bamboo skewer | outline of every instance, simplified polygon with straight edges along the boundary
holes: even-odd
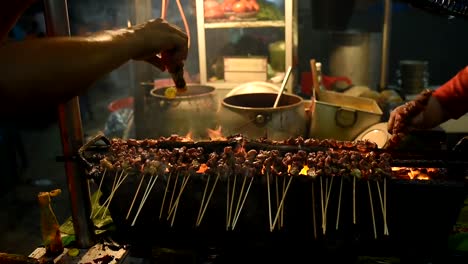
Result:
[[[239,207],[243,196],[245,185],[247,178],[248,177],[244,175],[244,177],[241,188],[240,192],[238,196],[238,199],[236,207],[234,214],[233,221],[232,221],[234,224],[234,220],[236,219],[236,217],[238,214]],[[233,228],[233,223],[232,226]]]
[[[220,176],[218,172],[217,178],[216,176],[215,181],[212,187],[209,195],[204,207],[201,215],[197,224],[198,227],[201,223],[208,206],[208,205],[210,201],[212,196],[215,189]]]
[[[316,218],[315,201],[315,196],[314,185],[314,181],[312,181],[312,208],[313,220],[314,238],[317,239],[316,222]]]
[[[168,213],[167,220],[169,219],[170,215],[169,211],[170,211],[172,207],[173,201],[177,186],[179,176],[179,172],[178,174],[177,172],[176,177],[174,184],[173,189],[170,200],[168,209]],[[181,185],[182,187],[182,184]]]
[[[279,209],[279,204],[280,200],[279,195],[278,177],[274,177],[275,184],[276,194],[276,207],[278,211]],[[280,227],[281,223],[281,219],[279,220],[280,224],[277,226]]]
[[[139,215],[143,207],[157,180],[159,176],[160,175],[153,176],[155,175],[151,175],[150,180],[149,180],[147,185],[142,199],[140,203],[139,207],[135,216],[132,222],[131,226],[134,226]]]
[[[252,184],[254,178],[252,176],[251,179],[246,191],[242,202],[238,212],[234,220],[233,229],[234,229],[236,225],[241,212],[244,205]]]
[[[232,188],[231,196],[230,201],[229,213],[228,228],[231,228],[232,224],[232,212],[234,201],[236,187],[237,175],[234,175],[234,180]]]
[[[113,186],[111,193],[104,203],[103,202],[103,206],[96,212],[95,217],[105,206],[105,209],[102,214],[101,219],[104,219],[105,215],[106,210],[107,211],[110,204],[117,190],[126,178],[128,176],[128,172],[122,180],[121,178],[124,171],[122,169],[122,173],[120,175],[118,180],[116,180],[116,183],[114,188]]]
[[[384,192],[383,190],[384,194],[384,207],[385,221],[387,230],[385,231],[387,231],[386,235],[388,236],[389,235],[387,219],[386,215],[387,209],[387,204],[386,199],[387,201],[386,196],[387,196],[386,191],[387,193],[386,189],[387,189],[386,179],[384,176]]]
[[[334,177],[331,177],[330,184],[328,187],[328,178],[326,181],[326,185],[328,189],[326,191],[326,198],[325,205],[324,216],[323,233],[325,236],[327,225],[327,218],[328,206],[330,194],[332,189],[333,181]]]
[[[197,227],[203,208],[205,198],[209,184],[211,176],[211,174],[209,174],[207,179],[201,201],[199,210],[196,222]]]
[[[371,189],[370,183],[368,180],[367,182],[370,201],[371,211],[373,225],[374,237],[376,239],[377,239],[377,235],[375,219],[373,205]]]
[[[353,195],[352,199],[353,209],[353,224],[356,224],[356,178],[357,177],[353,176],[353,184],[352,193]]]
[[[271,202],[270,189],[269,178],[269,174],[267,171],[266,175],[267,179],[266,178],[267,186],[268,203],[269,218],[270,230],[271,231],[272,231],[271,229],[272,225],[272,221],[271,208]]]
[[[342,191],[343,181],[343,177],[342,175],[340,182],[339,196],[338,201],[338,207],[336,223],[336,230],[340,229],[339,228],[340,213],[341,201]]]
[[[126,218],[128,220],[129,217],[132,209],[136,200],[140,189],[145,177],[145,174],[142,174],[142,177],[138,186],[135,194],[131,204],[128,211]]]
[[[384,224],[384,235],[388,235],[388,230],[386,218],[386,212],[385,214],[386,209],[384,204],[383,202],[382,195],[379,183],[377,180],[376,183],[378,191],[380,203],[382,211],[383,220]]]
[[[293,177],[291,176],[286,187],[285,192],[280,202],[280,206],[279,204],[280,210],[278,210],[274,219],[272,226],[270,226],[270,231],[273,231],[274,227],[275,226],[279,216],[281,208],[283,208],[286,195],[292,181]]]
[[[96,196],[94,203],[95,204],[97,204],[99,197],[99,193],[101,189],[103,183],[107,170],[108,169],[104,169],[104,171],[99,184],[98,188],[96,192],[97,193]],[[94,218],[93,217],[93,210],[90,215],[90,219]],[[92,206],[92,210],[94,207],[95,206]]]
[[[181,196],[183,192],[190,177],[190,174],[186,175],[188,176],[184,176],[184,178],[181,184],[178,195],[173,205],[168,214],[167,220],[169,220],[170,217],[177,208],[179,204]]]
[[[324,208],[325,210],[324,203],[323,186],[323,181],[321,175],[320,178],[320,185],[321,193],[320,191],[321,205],[321,209],[322,215],[321,213],[322,221],[322,230],[323,234],[325,234],[325,230],[324,223],[325,225],[324,217],[325,213]]]
[[[229,214],[230,196],[230,178],[228,173],[227,180],[227,185],[226,208],[226,232],[229,228]]]
[[[169,187],[172,174],[169,174],[168,179],[166,183],[165,191],[164,192],[162,201],[160,209],[159,219],[163,218],[162,217],[162,215],[164,207],[166,196],[167,196],[168,188]]]
[[[284,205],[281,209],[280,226],[282,229],[284,222]],[[283,176],[282,193],[283,197],[285,194],[284,195],[286,183],[286,178]]]

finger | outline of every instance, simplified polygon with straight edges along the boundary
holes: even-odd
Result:
[[[163,63],[161,59],[157,56],[152,56],[144,60],[145,61],[160,69],[161,71],[165,71],[166,70],[166,66]]]

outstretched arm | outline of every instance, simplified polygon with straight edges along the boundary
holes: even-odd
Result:
[[[6,44],[0,48],[0,96],[3,102],[0,106],[0,112],[9,114],[13,114],[26,106],[39,107],[46,105],[54,106],[59,103],[64,102],[80,94],[99,78],[132,59],[144,60],[149,62],[163,70],[171,70],[181,67],[187,55],[187,35],[178,28],[160,19],[156,19],[131,28],[101,32],[88,37],[63,37],[36,39]],[[157,56],[160,52],[161,58]]]

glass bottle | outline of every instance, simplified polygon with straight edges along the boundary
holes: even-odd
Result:
[[[61,254],[64,249],[59,228],[60,227],[55,214],[51,206],[51,197],[57,196],[61,193],[61,189],[57,189],[50,192],[40,192],[38,195],[38,201],[40,209],[41,226],[41,230],[43,242],[46,249],[47,256],[57,256]]]

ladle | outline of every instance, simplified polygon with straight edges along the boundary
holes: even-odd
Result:
[[[274,104],[273,107],[274,108],[276,108],[277,107],[280,100],[280,98],[283,93],[286,86],[288,80],[291,74],[292,69],[292,65],[291,67],[290,65],[286,73],[279,91]]]

